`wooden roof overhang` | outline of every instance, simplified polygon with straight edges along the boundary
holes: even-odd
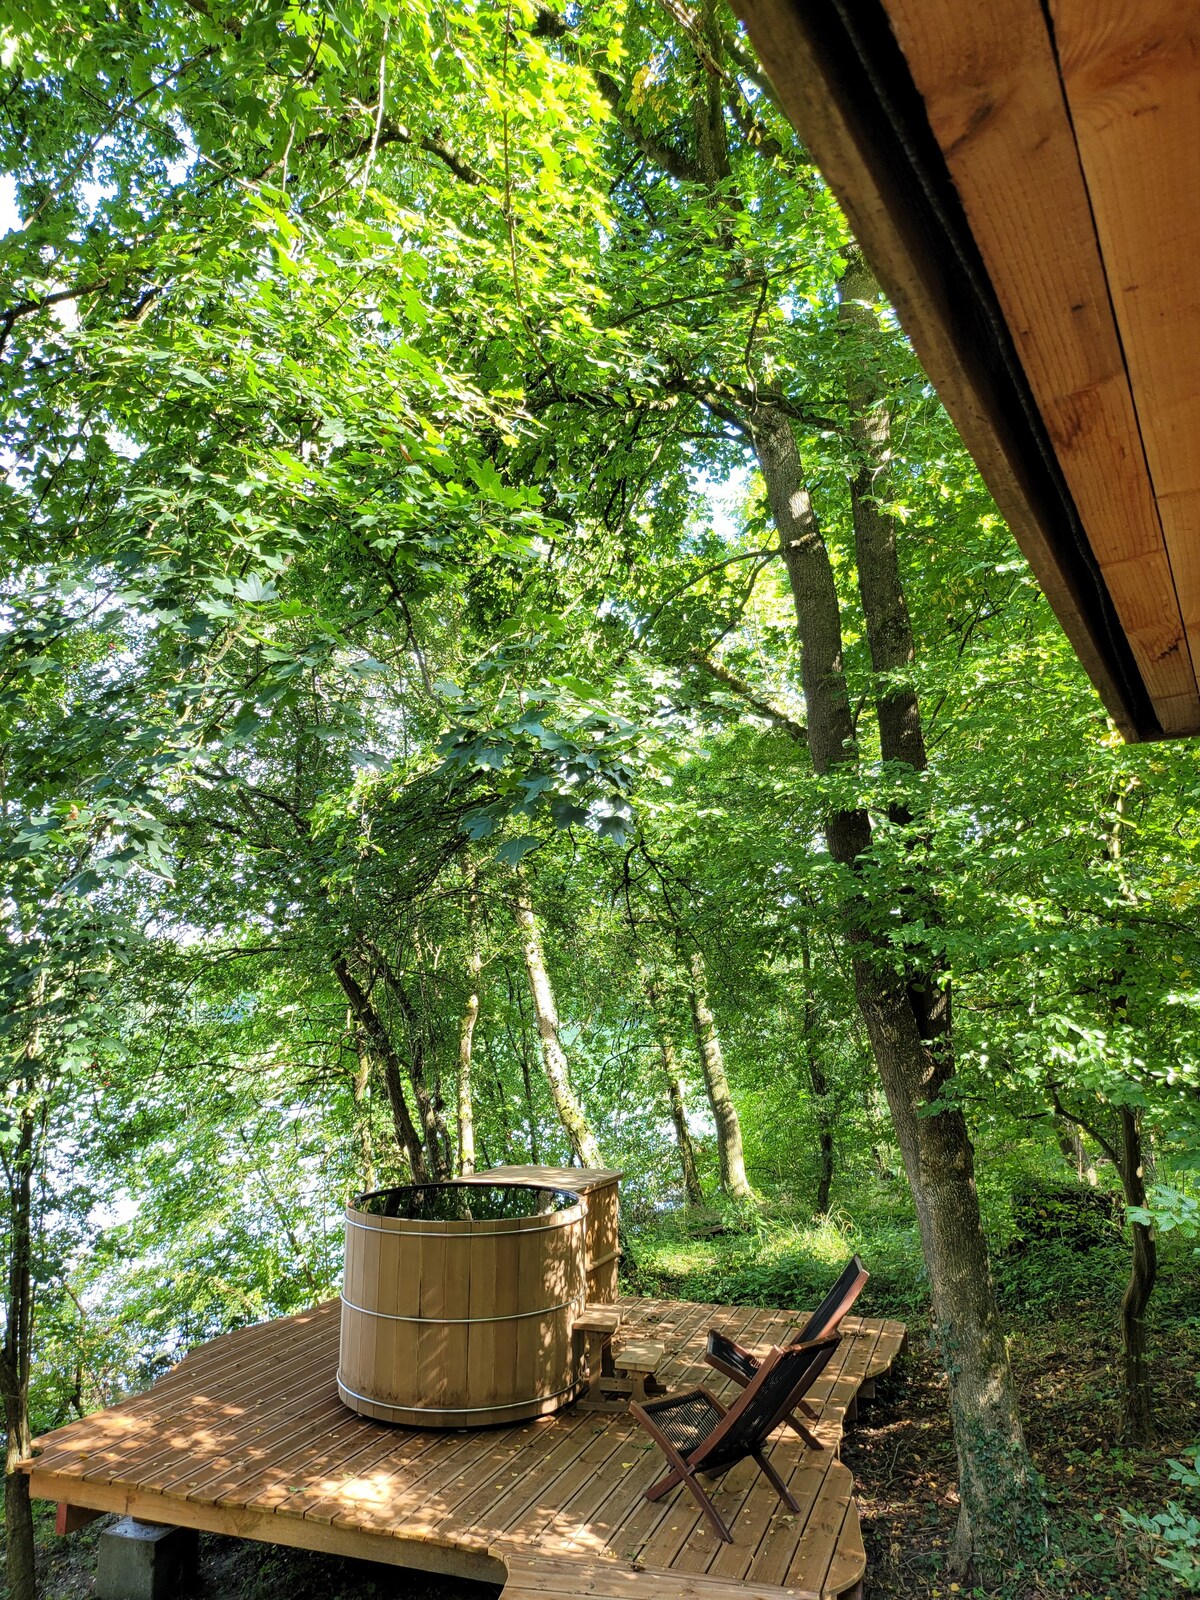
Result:
[[[1113,719],[1129,741],[1200,733],[1200,19],[1200,9],[1171,0],[926,0],[734,0],[781,101],[833,189],[921,359]]]

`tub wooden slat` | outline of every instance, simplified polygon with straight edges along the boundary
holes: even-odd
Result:
[[[373,1215],[348,1208],[339,1391],[344,1402],[361,1414],[412,1426],[449,1428],[517,1421],[553,1410],[575,1397],[582,1382],[570,1330],[586,1299],[586,1203],[580,1200],[562,1209],[529,1216],[446,1222]]]

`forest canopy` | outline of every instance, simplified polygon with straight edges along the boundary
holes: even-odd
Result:
[[[1162,1412],[1161,1341],[1195,1374],[1195,1348],[1153,1322],[1159,1266],[1194,1323],[1200,1162],[1200,763],[1194,742],[1126,747],[1105,714],[732,13],[716,0],[477,6],[453,0],[167,0],[0,4],[0,408],[0,764],[3,1344],[9,1594],[34,1594],[25,1457],[35,1434],[145,1384],[197,1341],[334,1295],[345,1199],[376,1184],[433,1180],[510,1161],[622,1168],[626,1276],[651,1288],[704,1239],[733,1241],[698,1290],[800,1306],[850,1248],[869,1258],[879,1310],[929,1326],[953,1425],[951,1567],[994,1587],[1063,1533],[1027,1444],[1010,1361],[1012,1250],[1069,1302],[1091,1294],[1045,1243],[1045,1210],[1104,1235],[1091,1267],[1106,1294],[1111,1436],[1150,1453],[1200,1434],[1193,1397]],[[1148,1573],[1195,1584],[1200,1536],[1161,1471],[1144,1503],[1178,1510],[1140,1533]]]

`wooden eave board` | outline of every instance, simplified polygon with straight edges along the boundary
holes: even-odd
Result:
[[[1050,13],[1073,128],[1155,492],[1193,656],[1200,660],[1200,274],[1200,16],[1194,7],[1171,0],[1107,0],[1103,7],[1076,0],[1051,0]]]
[[[820,0],[734,0],[783,105],[836,195],[916,350],[1083,664],[1123,735],[1132,740],[1199,732],[1200,507],[1193,412],[1196,296],[1190,292],[1197,215],[1196,23],[1187,10],[1163,0],[1118,0],[1095,11],[1080,0],[1050,0],[1055,38],[1035,0],[881,0],[881,7],[829,7]]]
[[[659,1600],[673,1596],[826,1600],[854,1589],[866,1561],[848,1472],[837,1458],[843,1420],[860,1384],[886,1370],[903,1347],[905,1329],[895,1322],[848,1317],[842,1345],[815,1390],[823,1450],[807,1452],[790,1431],[780,1430],[770,1450],[805,1510],[792,1519],[748,1462],[718,1480],[716,1503],[735,1518],[735,1546],[718,1549],[683,1491],[651,1506],[642,1496],[662,1467],[648,1437],[625,1417],[570,1409],[517,1427],[435,1432],[396,1428],[357,1417],[336,1400],[338,1302],[305,1313],[231,1334],[195,1350],[148,1391],[44,1437],[27,1468],[35,1497],[219,1532],[499,1581],[505,1573],[516,1596],[542,1561],[561,1600],[590,1595]],[[627,1298],[620,1302],[626,1338],[659,1340],[668,1351],[661,1375],[672,1390],[703,1380],[727,1392],[734,1387],[702,1363],[708,1327],[725,1325],[751,1346],[785,1338],[801,1320],[799,1313]]]
[[[1151,479],[1089,195],[1055,53],[1039,0],[991,0],[971,6],[956,0],[882,0],[947,163],[1065,477],[1165,733],[1200,731],[1200,706],[1192,652],[1200,660],[1200,632],[1189,641]],[[1154,216],[1155,186],[1144,162],[1122,169],[1123,156],[1146,152],[1147,139],[1125,139],[1126,117],[1106,121],[1120,136],[1107,164],[1108,193],[1130,180],[1129,222]],[[1146,253],[1129,275],[1153,280],[1163,229],[1138,229]],[[1157,340],[1144,366],[1182,367]],[[1079,0],[1058,7],[1090,20],[1102,13]],[[1162,319],[1154,330],[1168,340],[1187,333]],[[1200,439],[1188,441],[1193,474],[1200,463]],[[1193,123],[1200,95],[1188,96]],[[1135,230],[1125,225],[1114,230],[1122,239]]]

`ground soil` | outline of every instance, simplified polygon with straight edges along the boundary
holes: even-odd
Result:
[[[1196,1331],[1183,1326],[1156,1330],[1155,1389],[1160,1435],[1153,1448],[1125,1448],[1118,1441],[1120,1374],[1114,1361],[1112,1332],[1076,1319],[1038,1323],[1032,1332],[1012,1339],[1012,1354],[1030,1448],[1044,1480],[1054,1534],[1051,1549],[1029,1552],[1030,1570],[1004,1592],[1036,1600],[1164,1600],[1181,1592],[1122,1521],[1120,1508],[1158,1509],[1168,1496],[1166,1459],[1181,1454],[1200,1434]],[[842,1453],[854,1476],[868,1556],[868,1600],[940,1600],[983,1593],[950,1580],[944,1569],[958,1510],[955,1457],[944,1384],[926,1327],[911,1326],[909,1351],[893,1373],[879,1383],[875,1402],[863,1407]]]

